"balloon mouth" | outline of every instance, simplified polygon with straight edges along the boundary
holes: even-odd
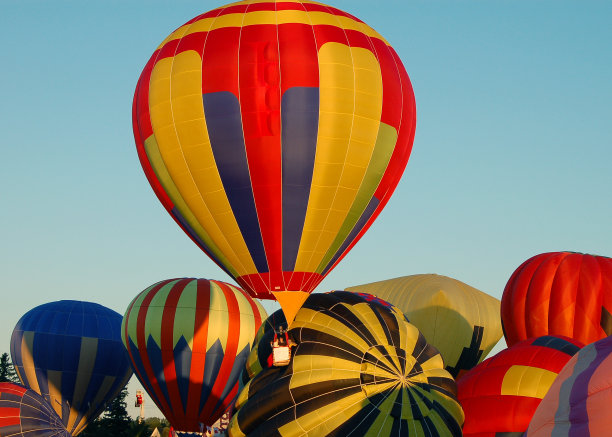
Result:
[[[408,410],[414,419],[419,420],[427,417],[430,413],[431,409],[422,404],[418,404],[414,397],[400,392],[413,390],[418,383],[428,383],[420,365],[412,355],[407,356],[405,350],[394,346],[386,345],[376,345],[369,348],[362,356],[361,363],[360,383],[362,391],[370,403],[378,409],[385,403],[389,397],[395,397],[394,404],[389,414],[398,419],[406,416],[405,411]]]

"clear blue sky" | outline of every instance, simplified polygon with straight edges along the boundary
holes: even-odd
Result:
[[[510,275],[521,262],[540,252],[567,250],[612,256],[612,55],[612,2],[601,0],[582,2],[575,0],[384,1],[331,0],[327,3],[356,15],[383,34],[397,50],[411,78],[416,95],[417,128],[413,151],[403,178],[389,204],[367,234],[316,290],[325,291],[409,274],[436,273],[456,278],[499,298]],[[0,146],[2,150],[0,236],[0,268],[3,302],[0,306],[0,352],[9,350],[10,334],[19,317],[34,306],[57,299],[91,300],[123,313],[134,295],[160,279],[189,276],[232,281],[187,238],[161,206],[149,186],[138,161],[131,128],[131,102],[136,81],[149,56],[168,33],[200,13],[225,3],[218,1],[61,1],[4,0],[0,6],[0,37],[3,43],[0,65]]]

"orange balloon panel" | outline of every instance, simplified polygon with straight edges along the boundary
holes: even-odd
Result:
[[[576,339],[583,343],[588,344],[612,334],[612,258],[569,252],[552,252],[537,255],[524,262],[513,274],[506,285],[501,302],[501,314],[506,343],[510,345],[527,338],[545,335],[561,335]]]
[[[224,6],[194,18],[167,37],[150,58],[138,82],[133,105],[133,124],[140,162],[156,194],[169,213],[198,246],[255,297],[273,298],[271,291],[311,291],[359,239],[384,207],[401,177],[412,148],[416,119],[414,96],[410,80],[397,54],[383,37],[360,20],[338,9],[308,1],[254,1]]]

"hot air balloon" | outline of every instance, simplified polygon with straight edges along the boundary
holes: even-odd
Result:
[[[447,369],[454,378],[472,368],[486,357],[502,336],[502,331],[499,315],[500,301],[456,279],[436,274],[419,274],[380,281],[362,285],[348,287],[346,290],[371,293],[397,306],[421,332],[430,344],[437,348],[444,360]]]
[[[268,367],[254,376],[240,393],[228,430],[229,436],[380,436],[460,436],[463,413],[457,401],[455,380],[443,368],[443,361],[436,349],[427,343],[416,327],[408,322],[400,311],[380,299],[369,299],[351,292],[338,291],[326,294],[312,293],[298,313],[288,333],[297,345],[289,365],[282,367]]]
[[[133,108],[133,127],[139,158],[149,182],[164,207],[192,240],[244,289],[259,299],[277,298],[290,320],[307,296],[356,243],[384,207],[400,179],[412,149],[416,119],[415,102],[410,80],[396,52],[380,34],[352,15],[324,4],[294,0],[279,2],[251,0],[220,7],[196,17],[177,29],[161,43],[146,65],[136,87]]]
[[[552,252],[537,255],[524,262],[511,276],[504,290],[501,303],[502,323],[507,344],[511,345],[526,338],[547,335],[559,335],[574,338],[585,344],[591,343],[612,334],[612,258],[569,252]]]
[[[265,310],[243,290],[224,282],[202,279],[182,278],[165,280],[152,285],[136,296],[127,309],[123,320],[122,337],[138,378],[149,395],[177,432],[199,432],[204,425],[211,426],[232,403],[237,393],[239,377],[250,351],[253,339],[261,323],[267,316]]]
[[[504,435],[521,436],[525,432],[534,413],[540,402],[563,367],[580,348],[582,344],[573,339],[553,336],[545,336],[522,341],[486,360],[467,372],[457,380],[458,398],[465,414],[465,421],[462,434],[467,437],[492,437]]]
[[[71,437],[61,419],[49,404],[38,393],[16,384],[4,382],[0,384],[0,436],[7,437]]]
[[[62,300],[41,305],[27,312],[18,322],[12,334],[10,347],[12,360],[19,377],[25,386],[42,395],[50,404],[61,419],[68,431],[74,436],[81,432],[88,423],[100,415],[108,404],[126,385],[132,374],[131,367],[120,338],[121,315],[110,309],[95,303],[70,300]]]
[[[565,437],[578,437],[605,436],[611,434],[610,417],[610,407],[612,403],[612,337],[606,337],[581,349],[563,368],[536,410],[530,423],[526,435],[528,437],[549,437],[554,436]]]

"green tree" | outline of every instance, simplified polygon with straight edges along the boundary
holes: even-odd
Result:
[[[4,352],[0,357],[0,382],[6,382],[21,383],[12,364],[9,357],[8,353]]]
[[[89,424],[81,434],[84,437],[100,437],[105,436],[126,437],[131,437],[135,434],[132,433],[132,421],[127,412],[127,404],[125,400],[128,394],[127,387],[124,387],[118,395],[109,403],[102,416]]]

